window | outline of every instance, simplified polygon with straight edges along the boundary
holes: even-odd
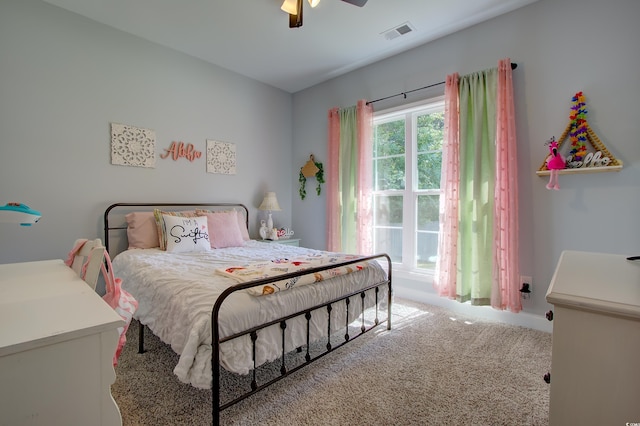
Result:
[[[406,270],[433,271],[437,257],[439,217],[440,178],[444,129],[444,101],[440,98],[398,110],[377,113],[374,117],[373,141],[374,227],[374,242],[375,252],[385,252],[389,254],[393,262]]]

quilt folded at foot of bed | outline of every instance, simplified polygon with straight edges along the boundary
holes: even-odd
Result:
[[[358,259],[360,256],[345,254],[328,253],[330,254],[315,254],[291,259],[285,258],[277,258],[267,261],[253,262],[240,265],[216,269],[217,273],[234,279],[242,283],[279,276],[284,274],[300,272],[310,269]],[[339,266],[310,274],[302,275],[250,288],[246,291],[255,296],[266,295],[308,284],[322,282],[330,278],[351,273],[364,268],[368,266],[368,261]]]

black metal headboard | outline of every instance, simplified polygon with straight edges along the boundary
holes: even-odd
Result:
[[[140,211],[152,211],[156,209],[171,211],[178,209],[191,208],[199,208],[205,210],[223,210],[233,208],[237,208],[244,212],[247,228],[249,221],[249,212],[245,205],[238,203],[116,203],[109,206],[104,213],[104,242],[106,249],[112,258],[117,254],[124,250],[128,247],[126,237],[127,222],[125,217],[128,213]],[[114,252],[110,251],[114,248],[113,242],[118,244]]]

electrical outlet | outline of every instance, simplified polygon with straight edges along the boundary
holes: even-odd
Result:
[[[521,281],[520,288],[522,289],[524,284],[528,284],[528,288],[531,293],[533,290],[532,281],[532,277],[530,276],[522,276],[520,277]]]

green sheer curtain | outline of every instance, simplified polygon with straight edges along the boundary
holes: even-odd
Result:
[[[459,211],[458,256],[456,288],[457,299],[462,302],[469,301],[475,305],[491,305],[493,278],[493,244],[495,161],[496,155],[495,143],[496,137],[496,97],[498,70],[494,68],[461,77],[459,87],[460,161]]]
[[[355,106],[339,109],[334,107],[328,111],[328,150],[326,191],[327,203],[327,250],[367,255],[373,254],[371,197],[372,185],[372,129],[373,107],[365,100],[359,100]]]
[[[356,200],[358,151],[357,138],[357,109],[355,105],[351,107],[345,108],[339,110],[340,123],[340,146],[341,172],[339,175],[339,186],[342,196],[342,216],[341,220],[342,236],[342,251],[349,253],[357,253],[356,234],[356,214],[357,204]]]

